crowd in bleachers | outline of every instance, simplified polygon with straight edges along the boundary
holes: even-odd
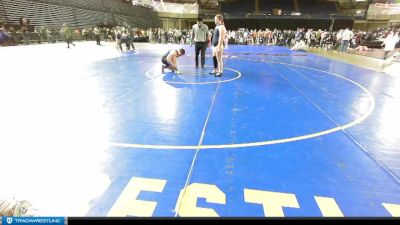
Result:
[[[176,29],[170,29],[157,28],[153,29],[150,29],[147,31],[149,36],[149,42],[152,43],[157,43],[164,44],[168,43],[181,44],[186,44],[190,43],[192,31],[188,29],[182,29],[184,30]]]
[[[227,44],[254,45],[264,45],[285,46],[290,47],[295,50],[317,47],[327,50],[337,50],[341,52],[346,52],[348,48],[359,50],[369,50],[365,46],[374,42],[379,46],[385,39],[391,31],[399,31],[400,25],[376,29],[372,31],[368,32],[358,30],[342,29],[337,31],[333,31],[318,29],[318,30],[299,28],[296,30],[282,30],[276,29],[254,30],[247,29],[229,30],[227,32]],[[154,43],[173,43],[186,44],[191,42],[190,38],[193,31],[189,30],[168,29],[170,30],[160,29],[151,29],[146,32],[149,37],[149,42]],[[212,35],[212,29],[210,29],[210,38]]]
[[[323,14],[327,15],[338,12],[334,2],[326,2],[311,0],[306,0],[298,1],[298,7],[296,8],[293,0],[262,0],[264,1],[259,1],[258,14],[271,15],[288,15],[293,13],[308,14]],[[255,13],[255,6],[254,1],[227,1],[221,3],[221,10],[223,14],[231,16],[236,16],[245,15],[249,13]],[[274,9],[280,12],[274,12]]]
[[[106,26],[130,24],[133,27],[138,27],[147,28],[160,26],[161,21],[158,18],[157,12],[151,9],[136,5],[128,4],[113,0],[102,1],[96,0],[70,0],[66,1],[60,0],[0,0],[0,13],[0,19],[8,23],[8,26],[12,26],[17,31],[19,30],[20,20],[21,17],[27,17],[31,20],[32,26],[37,27],[45,26],[51,28],[60,28],[65,23],[72,27],[78,27],[80,28],[102,24]],[[33,28],[29,32],[34,33]]]
[[[44,26],[38,27],[33,27],[28,24],[14,25],[10,25],[0,21],[0,46],[6,46],[22,44],[43,43],[53,43],[65,41],[65,35],[62,27],[57,28]],[[72,32],[72,40],[78,40],[95,41],[99,40],[104,41],[116,41],[120,39],[124,40],[129,38],[130,39],[144,37],[148,36],[147,31],[137,28],[132,28],[128,26],[118,26],[114,27],[98,26],[93,27],[77,28],[71,28]]]
[[[367,43],[378,42],[382,43],[388,35],[391,30],[397,31],[400,27],[400,25],[383,28],[381,28],[368,32],[356,30],[342,29],[338,31],[318,30],[299,28],[296,30],[282,30],[276,29],[254,30],[247,29],[227,30],[227,44],[258,45],[286,46],[296,50],[305,50],[316,47],[326,50],[336,50],[342,52],[346,52],[348,47],[355,50],[364,51],[371,50],[367,47]],[[73,39],[90,41],[95,40],[99,45],[99,41],[117,41],[122,51],[121,43],[126,45],[129,50],[129,43],[142,38],[140,42],[145,42],[165,44],[168,43],[183,44],[187,44],[191,43],[192,30],[188,29],[181,30],[177,29],[168,29],[158,28],[142,29],[119,26],[117,27],[101,27],[97,27],[77,28],[73,30]],[[33,40],[38,43],[51,43],[64,40],[61,29],[42,27],[36,27],[30,32],[26,26],[21,26],[17,28],[14,26],[8,26],[0,22],[0,45],[30,44]],[[212,35],[212,29],[210,29],[210,38]]]
[[[131,40],[139,39],[154,43],[176,43],[189,44],[191,31],[189,30],[170,29],[168,30],[160,28],[141,29],[137,28],[132,28],[128,26],[117,26],[113,27],[99,26],[94,27],[78,28],[73,28],[73,40],[84,40],[89,41],[96,40],[97,33],[99,36],[101,41],[118,41],[119,38],[124,39],[127,35]],[[4,46],[11,45],[37,43],[52,43],[59,42],[64,40],[62,31],[62,27],[58,28],[42,27],[34,27],[31,31],[25,26],[18,26],[10,25],[0,22],[0,34],[2,38],[0,44]]]
[[[256,30],[240,29],[236,31],[228,31],[229,43],[233,44],[256,45],[265,45],[286,46],[290,47],[300,43],[305,43],[301,46],[308,47],[320,47],[326,50],[332,49],[336,49],[340,46],[343,46],[342,51],[346,51],[346,46],[355,47],[364,43],[368,40],[372,41],[370,36],[365,32],[357,31],[352,31],[348,29],[342,29],[338,31],[330,31],[318,29],[318,30],[299,28],[296,30],[284,30],[274,29]],[[346,42],[341,45],[342,41]]]

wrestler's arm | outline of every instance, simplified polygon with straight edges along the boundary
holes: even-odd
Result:
[[[226,31],[225,26],[222,26],[218,27],[220,34],[218,44],[218,46],[216,47],[221,48],[223,46],[224,40],[226,33]]]

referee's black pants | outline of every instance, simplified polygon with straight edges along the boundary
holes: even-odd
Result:
[[[205,55],[206,49],[207,47],[206,42],[195,42],[195,59],[196,67],[198,67],[198,59],[200,51],[201,53],[201,67],[203,68],[205,64]]]

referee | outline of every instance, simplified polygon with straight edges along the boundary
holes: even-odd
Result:
[[[197,20],[197,24],[193,25],[192,30],[192,35],[191,39],[192,41],[191,45],[192,45],[194,40],[195,44],[195,58],[196,68],[198,68],[198,58],[200,50],[201,52],[201,68],[204,68],[205,62],[205,53],[207,48],[208,42],[208,35],[209,31],[207,25],[203,24],[203,19],[199,17]]]

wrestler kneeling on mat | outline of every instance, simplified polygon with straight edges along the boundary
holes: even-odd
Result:
[[[164,73],[164,69],[167,68],[171,70],[173,72],[178,70],[177,59],[179,57],[185,55],[185,51],[184,49],[181,49],[177,50],[170,50],[165,54],[162,56],[162,60],[161,60],[163,64],[162,67],[162,73]]]

